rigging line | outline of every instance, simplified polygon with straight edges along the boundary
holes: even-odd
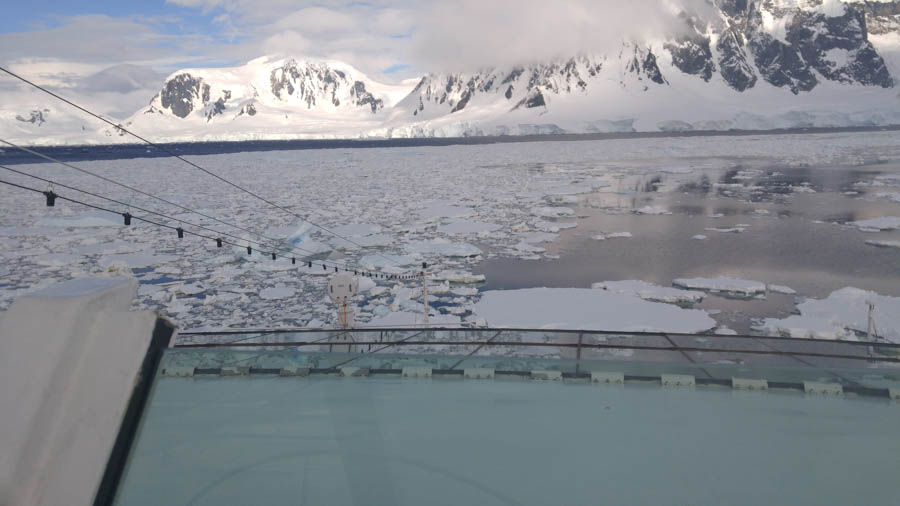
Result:
[[[210,240],[218,240],[220,237],[209,236],[177,227],[138,216],[132,216],[133,219],[163,228],[171,229],[176,231],[180,229],[182,233]],[[58,199],[78,204],[87,207],[115,214],[122,214],[117,211],[75,199],[59,195],[55,195]],[[37,189],[3,180],[0,180],[0,183],[30,191],[43,194],[43,190]],[[244,245],[222,239],[222,243],[238,247],[244,247]],[[260,250],[260,254],[268,255],[272,253],[271,251],[264,251]]]
[[[121,187],[178,208],[187,212],[193,213],[216,222],[273,242],[278,242],[278,240],[240,226],[233,224],[160,197],[93,172],[73,165],[33,150],[26,147],[17,145],[0,138],[0,142],[47,160],[100,179],[107,182]],[[295,246],[297,250],[310,254],[316,253]],[[262,244],[260,241],[256,244]]]
[[[77,188],[55,181],[31,174],[20,171],[6,166],[0,165],[0,169],[4,169],[24,176],[29,177],[68,189],[86,194],[94,197],[121,205],[177,222],[186,225],[195,227],[213,233],[232,238],[239,241],[245,241],[261,247],[267,247],[265,243],[242,238],[229,233],[220,231],[154,211],[120,201],[115,199]],[[327,261],[321,261],[322,264]]]
[[[62,161],[45,154],[35,151],[26,147],[17,145],[0,138],[0,142],[15,148],[26,152],[47,160],[100,179],[107,182],[146,196],[164,203],[222,224],[275,243],[281,253],[288,251],[299,251],[309,255],[314,255],[318,252],[307,250],[298,246],[292,246],[289,248],[278,246],[279,240],[238,225],[233,224],[171,201],[109,178]],[[321,261],[321,263],[326,263],[334,267],[346,268],[349,264],[341,264],[331,261]],[[239,238],[238,240],[251,242],[263,246],[263,242]],[[377,272],[359,266],[356,270],[367,272]],[[225,232],[214,231],[220,233],[234,237],[234,235],[223,233]],[[178,221],[182,221],[175,218],[169,218]]]
[[[120,124],[116,124],[103,117],[84,108],[65,98],[46,89],[3,67],[0,67],[1,71],[25,83],[94,117],[158,149],[193,167],[234,187],[270,205],[334,236],[362,248],[363,246],[305,218],[296,213],[229,180],[188,160],[159,144],[153,142],[127,129]],[[387,260],[398,265],[395,261],[385,256],[378,254]]]
[[[138,216],[131,216],[133,219],[160,227],[178,231],[182,233],[214,241],[220,241],[224,244],[241,248],[245,247],[245,245],[223,239],[221,235],[215,236],[211,236],[202,234]],[[113,214],[124,214],[114,210],[56,194],[56,198]],[[37,189],[0,179],[0,183],[26,190],[38,193],[45,194],[43,190]],[[260,248],[259,253],[265,256],[277,254],[279,252],[265,251]],[[375,279],[390,279],[390,275],[383,274],[379,273],[381,278],[376,276]],[[177,221],[181,221],[156,212],[148,211],[154,214]],[[98,198],[118,203],[118,201],[97,195]],[[341,268],[348,269],[348,268],[339,264],[334,264],[335,269]],[[317,261],[318,265],[326,266],[326,261]],[[95,195],[89,192],[84,192],[90,195]],[[218,231],[212,231],[218,234]],[[80,191],[76,189],[72,188],[73,190]],[[61,185],[68,188],[66,185]]]

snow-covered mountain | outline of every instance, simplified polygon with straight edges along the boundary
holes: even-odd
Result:
[[[668,31],[643,40],[623,40],[618,46],[601,50],[586,48],[582,53],[553,61],[492,68],[470,73],[430,74],[411,82],[390,85],[376,82],[351,66],[340,62],[264,57],[235,68],[185,69],[170,75],[148,105],[122,123],[130,128],[161,141],[311,138],[409,137],[678,130],[764,129],[821,126],[871,126],[900,124],[900,0],[712,0],[703,9],[683,10]],[[17,112],[17,130],[38,135],[55,117],[39,107]],[[109,142],[121,139],[114,128],[102,128],[95,142]]]

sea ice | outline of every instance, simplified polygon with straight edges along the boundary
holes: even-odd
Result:
[[[651,215],[671,215],[671,212],[663,208],[656,206],[644,206],[644,207],[633,209],[632,212],[636,214]]]
[[[485,232],[492,232],[501,228],[501,226],[496,224],[482,222],[462,220],[439,226],[436,230],[440,233],[451,234],[475,234]]]
[[[890,216],[888,217],[882,217],[859,221],[850,222],[849,224],[856,227],[862,231],[868,232],[900,229],[900,217],[894,216]]]
[[[797,292],[791,288],[787,286],[774,284],[768,284],[766,289],[770,292],[792,295],[796,294]]]
[[[60,216],[53,216],[42,218],[35,223],[35,226],[42,227],[85,228],[92,227],[119,227],[124,226],[122,215],[104,211],[95,210],[68,217]]]
[[[430,240],[413,241],[405,245],[406,251],[410,253],[429,254],[453,257],[470,257],[482,254],[480,249],[468,243],[456,243],[443,239],[437,238]]]
[[[592,237],[593,239],[601,241],[609,239],[620,238],[630,238],[634,236],[629,232],[613,232],[611,233],[600,233]]]
[[[490,326],[523,328],[604,330],[621,331],[661,331],[691,333],[712,329],[717,323],[702,310],[683,309],[673,305],[646,301],[636,297],[602,290],[570,288],[532,288],[516,290],[484,292],[481,298],[473,307],[474,318],[486,320]]]
[[[796,306],[800,314],[781,319],[768,318],[754,328],[764,332],[803,338],[859,340],[866,333],[868,322],[868,301],[875,304],[874,318],[878,335],[896,343],[900,343],[900,297],[883,296],[871,291],[848,287],[832,292],[826,299],[808,299]]]
[[[138,268],[143,268],[155,266],[175,260],[177,257],[165,254],[156,254],[140,252],[136,253],[118,254],[101,257],[99,261],[100,266],[105,267],[118,262],[123,262],[133,269]]]
[[[266,300],[272,300],[288,298],[293,296],[295,292],[294,288],[284,285],[286,284],[279,283],[272,287],[262,289],[259,293],[259,298]]]
[[[717,293],[725,293],[739,295],[745,297],[752,297],[766,292],[766,285],[760,282],[737,279],[726,277],[720,277],[716,278],[707,278],[677,279],[673,280],[673,285],[677,287],[688,289],[702,290]]]
[[[480,274],[476,275],[469,272],[454,270],[444,270],[431,275],[430,279],[447,281],[452,283],[467,284],[473,284],[483,282],[486,280],[485,276]]]
[[[575,211],[570,208],[564,207],[536,207],[531,210],[533,215],[546,218],[550,218],[571,217],[575,216]]]
[[[622,281],[609,281],[593,283],[591,289],[601,289],[616,293],[623,294],[633,295],[645,300],[658,302],[682,304],[687,303],[699,303],[705,296],[705,292],[683,290],[675,288],[658,286],[654,284],[638,280],[626,280]]]
[[[692,236],[692,239],[697,240],[706,240],[707,238],[707,236],[705,235],[700,234]]]
[[[889,248],[900,248],[900,241],[882,240],[866,240],[865,243],[866,244],[878,247]]]

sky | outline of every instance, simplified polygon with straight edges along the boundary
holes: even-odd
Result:
[[[665,31],[678,11],[672,3],[702,5],[706,0],[396,0],[343,1],[333,0],[79,0],[38,0],[27,2],[8,2],[0,19],[0,64],[69,96],[81,97],[114,116],[125,117],[150,101],[167,75],[181,68],[234,66],[263,55],[337,59],[352,64],[373,79],[395,83],[430,72],[467,71],[496,65],[525,63],[610,47],[624,38],[636,38]],[[0,78],[0,96],[11,94],[18,87],[6,77]]]

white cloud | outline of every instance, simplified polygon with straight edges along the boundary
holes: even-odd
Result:
[[[120,113],[148,101],[160,86],[159,72],[168,73],[184,67],[233,65],[265,54],[343,60],[376,79],[400,81],[429,71],[472,70],[482,67],[549,59],[583,52],[607,52],[625,38],[640,39],[674,30],[677,4],[701,8],[710,0],[409,0],[353,2],[333,0],[306,1],[286,0],[167,0],[170,4],[203,12],[209,22],[203,34],[184,27],[177,17],[113,17],[101,15],[83,15],[62,19],[60,26],[17,33],[0,34],[0,62],[44,84],[97,101],[102,95],[105,114]],[[118,70],[97,76],[111,66]],[[126,72],[122,64],[137,65]],[[390,67],[403,70],[385,74]]]
[[[702,6],[705,0],[630,0],[571,0],[556,2],[540,0],[446,0],[434,3],[419,19],[413,42],[412,58],[419,66],[434,70],[465,70],[501,64],[519,64],[570,56],[583,52],[604,54],[620,48],[622,39],[641,41],[681,29],[676,16],[686,4]]]

